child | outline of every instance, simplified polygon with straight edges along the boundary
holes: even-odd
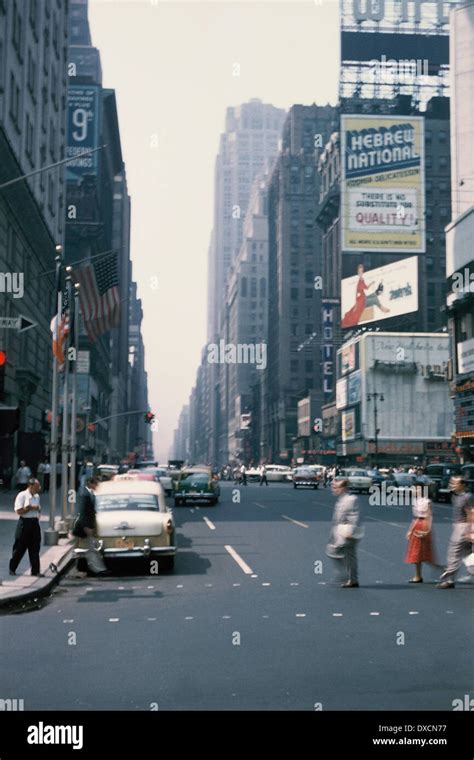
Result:
[[[432,524],[432,503],[430,499],[422,496],[422,485],[416,486],[416,497],[413,507],[413,518],[406,536],[408,545],[404,562],[415,565],[415,576],[407,582],[411,583],[423,583],[421,571],[423,561],[433,564],[432,534],[431,536]]]

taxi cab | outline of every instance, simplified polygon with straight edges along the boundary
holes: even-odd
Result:
[[[220,487],[218,482],[214,477],[211,468],[204,467],[194,467],[181,470],[180,475],[175,487],[174,500],[175,506],[179,506],[187,501],[194,502],[204,500],[213,505],[218,504],[220,493]]]
[[[95,492],[97,536],[97,547],[105,559],[132,558],[144,558],[157,559],[159,569],[173,569],[175,556],[177,551],[174,520],[171,510],[167,507],[162,486],[158,481],[119,478],[115,480],[99,484]],[[88,550],[86,541],[79,539],[75,553],[78,558]]]

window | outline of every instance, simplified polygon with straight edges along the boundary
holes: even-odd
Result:
[[[425,133],[425,139],[428,144],[432,142],[432,133],[430,130],[426,130]]]
[[[311,374],[313,371],[313,361],[311,360],[306,360],[305,363],[305,371],[307,374]]]
[[[447,141],[447,132],[442,130],[438,132],[438,139],[440,143],[446,143]]]
[[[12,43],[17,53],[20,60],[21,60],[22,31],[22,23],[23,25],[22,17],[18,9],[16,1],[14,0],[12,16]]]
[[[266,296],[266,278],[261,278],[260,281],[260,296],[261,298],[265,298]]]
[[[439,159],[439,167],[440,169],[444,169],[447,168],[448,164],[448,161],[446,156],[440,156]]]
[[[311,288],[305,288],[305,299],[311,299],[313,294],[313,289]]]
[[[12,72],[10,75],[10,106],[9,110],[10,116],[16,127],[19,128],[20,104],[20,91],[15,79],[15,78]]]
[[[34,167],[33,152],[33,138],[34,134],[33,125],[31,120],[29,114],[26,115],[25,138],[25,150],[30,162],[31,166]]]
[[[242,277],[241,280],[241,297],[245,298],[246,296],[247,298],[247,279],[246,277]]]
[[[290,292],[291,294],[290,296],[291,300],[298,300],[298,288],[294,287],[292,287]]]
[[[295,360],[291,360],[290,367],[291,365],[291,373],[293,374],[297,374],[298,372],[299,367],[299,363],[297,359]]]
[[[54,194],[55,190],[54,181],[50,172],[48,178],[48,206],[51,213],[54,214]]]
[[[432,166],[432,157],[430,156],[426,156],[425,161],[425,165],[427,168],[431,168]]]
[[[36,99],[36,68],[31,49],[28,50],[27,69],[27,85],[34,102]]]

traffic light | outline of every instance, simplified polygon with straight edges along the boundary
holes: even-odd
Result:
[[[155,414],[150,411],[144,415],[144,420],[146,424],[152,424],[155,418]]]

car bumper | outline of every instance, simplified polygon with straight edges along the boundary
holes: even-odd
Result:
[[[178,498],[189,500],[212,499],[217,498],[218,494],[207,492],[200,493],[194,494],[177,492],[175,495],[177,499]]]
[[[175,556],[177,552],[177,547],[172,545],[162,547],[143,545],[130,548],[116,548],[118,547],[103,548],[101,540],[97,544],[97,551],[101,553],[105,558],[130,558],[153,557],[163,557]],[[75,548],[74,553],[76,558],[84,557],[90,550],[86,548]]]
[[[316,485],[319,485],[319,481],[306,481],[294,480],[294,483],[298,486],[303,486],[312,487]]]

